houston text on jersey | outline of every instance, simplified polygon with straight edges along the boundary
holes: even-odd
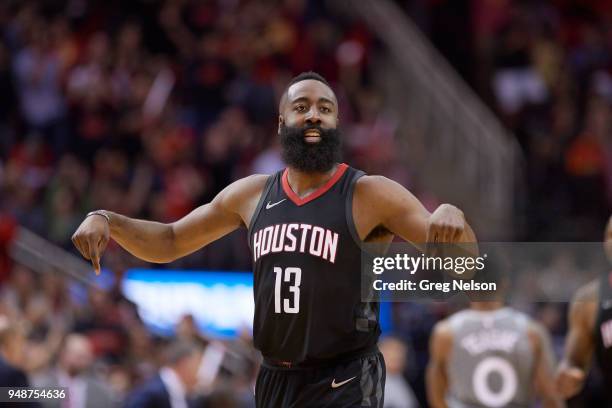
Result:
[[[253,255],[255,263],[261,257],[270,253],[289,252],[293,252],[308,253],[334,263],[338,247],[338,233],[321,227],[308,224],[298,223],[286,223],[266,227],[255,232],[253,236]]]

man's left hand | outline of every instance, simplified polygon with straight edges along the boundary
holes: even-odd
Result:
[[[465,229],[465,220],[464,213],[455,206],[448,204],[442,204],[432,213],[429,219],[429,224],[426,241],[433,243],[453,243],[460,242]]]

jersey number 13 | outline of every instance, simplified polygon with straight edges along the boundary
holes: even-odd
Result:
[[[300,288],[301,280],[301,268],[293,267],[288,267],[283,270],[281,267],[274,267],[274,272],[276,276],[274,297],[275,303],[275,313],[290,313],[295,314],[299,313]],[[281,288],[282,282],[289,283],[289,290],[293,295],[293,299],[283,299],[282,304],[283,308],[281,311]]]

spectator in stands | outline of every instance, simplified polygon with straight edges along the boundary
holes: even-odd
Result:
[[[187,408],[191,403],[190,395],[194,390],[197,384],[197,376],[202,356],[202,349],[195,344],[183,341],[179,341],[170,345],[166,353],[166,364],[160,369],[159,373],[133,392],[127,399],[126,408]]]
[[[405,344],[399,339],[392,337],[386,337],[381,341],[379,346],[385,360],[387,371],[385,386],[385,399],[384,408],[417,408],[419,405],[412,390],[403,375],[407,360],[407,350]]]
[[[184,314],[181,318],[178,323],[176,329],[176,337],[181,340],[198,343],[203,346],[205,346],[208,344],[208,340],[201,333],[197,326],[193,315],[189,314]]]
[[[29,387],[29,382],[26,374],[21,368],[24,357],[24,335],[23,330],[15,321],[11,321],[6,315],[0,315],[0,384],[5,387]]]
[[[80,315],[76,319],[73,329],[77,332],[84,334],[90,339],[94,352],[98,357],[102,357],[110,361],[116,361],[124,357],[129,339],[127,333],[130,327],[124,326],[121,321],[122,315],[119,305],[110,297],[109,293],[99,288],[91,287],[89,290],[89,303],[86,308],[79,310]]]
[[[70,408],[87,408],[96,406],[109,407],[118,406],[118,401],[113,400],[113,395],[109,385],[92,375],[91,368],[94,361],[94,356],[91,344],[87,337],[77,334],[68,334],[60,352],[58,364],[45,375],[39,377],[35,385],[39,387],[66,387]],[[49,399],[42,402],[44,408],[58,408],[62,406],[62,401]]]
[[[55,50],[52,38],[46,31],[47,23],[40,16],[36,16],[26,28],[28,32],[27,44],[16,56],[14,62],[14,71],[23,115],[30,129],[41,133],[54,149],[56,154],[62,154],[67,147],[68,139],[67,129],[64,122],[65,114],[65,103],[60,81],[63,68],[60,60]]]

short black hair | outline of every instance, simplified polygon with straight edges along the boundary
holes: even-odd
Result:
[[[291,79],[285,90],[286,91],[294,84],[306,80],[315,80],[323,83],[331,88],[331,86],[327,80],[321,75],[316,72],[312,71],[307,71],[299,74]]]
[[[306,80],[313,80],[318,81],[324,84],[334,91],[330,84],[323,76],[316,72],[312,71],[305,71],[292,78],[285,88],[281,96],[279,103],[279,112],[281,109],[281,107],[287,96],[288,89],[293,85],[299,82]]]

